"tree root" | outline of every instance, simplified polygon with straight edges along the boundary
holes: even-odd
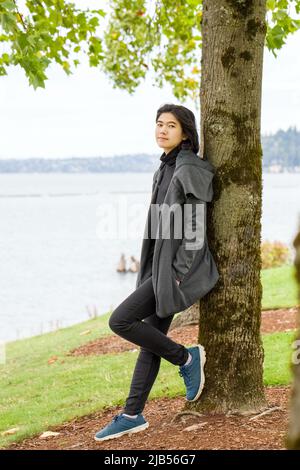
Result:
[[[271,407],[265,407],[260,410],[258,414],[257,415],[257,410],[248,410],[246,411],[234,410],[227,412],[225,416],[227,417],[234,416],[243,416],[245,417],[253,415],[255,415],[248,419],[250,420],[248,421],[253,421],[271,413],[277,411],[285,411],[279,406],[275,406]],[[195,411],[191,411],[187,410],[188,411],[182,411],[176,414],[171,421],[171,423],[173,423],[178,420],[185,416],[195,416],[199,418],[204,416],[203,415],[203,414]]]
[[[232,410],[226,413],[226,417],[237,416],[243,416],[245,417],[253,415],[249,420],[254,420],[259,418],[260,417],[270,413],[274,411],[278,411],[279,410],[283,411],[281,407],[277,406],[273,407],[267,407],[264,407],[259,410],[249,410],[245,411],[237,410]],[[259,413],[256,412],[259,411]]]
[[[281,407],[277,406],[274,406],[276,407],[269,408],[262,412],[250,418],[249,421],[253,421],[260,418],[261,417],[271,413],[275,411],[284,411]]]

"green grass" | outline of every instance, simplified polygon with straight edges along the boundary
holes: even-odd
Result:
[[[262,271],[261,277],[263,288],[262,309],[274,309],[279,308],[292,307],[298,304],[297,293],[297,286],[294,273],[295,273],[295,269],[293,265],[288,265],[281,267],[268,269]]]
[[[95,319],[50,333],[6,344],[6,365],[0,365],[0,446],[4,447],[15,441],[40,433],[75,417],[82,416],[111,406],[124,404],[138,352],[125,352],[121,354],[110,354],[99,356],[67,356],[70,350],[97,338],[111,334],[108,324],[109,313]],[[291,378],[289,363],[292,351],[291,344],[294,338],[294,332],[270,334],[264,337],[265,356],[264,373],[265,385],[289,384]],[[271,269],[261,274],[264,288],[264,308],[272,308],[295,305],[297,298],[292,276],[292,267]],[[149,398],[184,396],[185,392],[184,385],[178,374],[178,369],[166,361],[162,360],[160,372]],[[19,431],[12,436],[1,437],[1,432],[14,427],[20,427]],[[55,355],[58,359],[52,364],[48,364],[48,360]],[[80,333],[90,329],[90,334],[81,336]],[[280,286],[285,285],[286,292]]]
[[[6,353],[7,357],[6,364],[0,367],[1,388],[0,393],[0,432],[15,427],[20,427],[19,431],[13,436],[0,437],[0,445],[4,446],[14,441],[18,441],[78,416],[82,416],[104,408],[124,403],[125,392],[129,387],[134,366],[137,356],[137,352],[129,352],[98,356],[66,356],[68,351],[92,340],[111,333],[107,323],[109,313],[98,318],[67,328],[50,333],[24,340],[8,343]],[[158,382],[154,387],[150,396],[177,396],[184,393],[183,386],[175,369],[171,364],[163,361]],[[57,355],[57,360],[49,366],[48,359]],[[88,329],[92,332],[88,335],[80,336],[80,333]]]
[[[296,350],[292,348],[292,343],[296,338],[295,331],[287,331],[289,332],[274,333],[266,335],[263,335],[263,343],[265,356],[264,359],[264,382],[266,386],[286,385],[290,383],[292,378],[292,374],[290,366],[293,352]]]

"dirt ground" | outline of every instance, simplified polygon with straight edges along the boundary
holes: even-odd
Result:
[[[147,402],[143,414],[149,423],[149,428],[139,433],[99,443],[93,439],[95,433],[104,426],[118,413],[122,411],[122,407],[113,407],[91,415],[76,419],[50,430],[60,434],[43,440],[39,436],[23,440],[20,444],[13,444],[8,448],[13,450],[30,449],[46,449],[65,450],[74,449],[83,450],[92,449],[115,450],[135,450],[140,449],[151,450],[212,449],[210,450],[229,449],[285,449],[285,439],[288,423],[288,406],[290,394],[290,387],[272,387],[265,390],[268,403],[268,408],[266,412],[259,415],[243,416],[227,415],[184,415],[174,419],[177,413],[183,408],[186,401],[184,397],[156,399]],[[123,351],[137,349],[137,346],[122,339],[115,335],[97,340],[70,352],[71,355],[119,353]],[[296,329],[296,308],[263,312],[261,329],[263,333]],[[198,326],[191,326],[174,329],[168,334],[172,339],[183,344],[191,344],[197,342]]]

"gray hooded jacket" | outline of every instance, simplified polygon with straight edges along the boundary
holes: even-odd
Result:
[[[156,199],[159,169],[154,173],[153,180],[151,201],[146,222],[141,250],[140,267],[137,278],[136,288],[152,275],[153,288],[156,301],[156,313],[160,318],[164,318],[184,310],[201,298],[213,288],[219,278],[219,274],[215,262],[209,249],[206,234],[206,204],[212,200],[213,194],[212,181],[214,174],[214,168],[207,160],[203,160],[190,150],[181,149],[176,158],[176,166],[163,203],[159,205],[154,203]],[[155,232],[155,241],[153,259],[149,256],[151,244],[149,236],[149,227],[151,227],[151,233]],[[176,279],[182,280],[178,286]]]

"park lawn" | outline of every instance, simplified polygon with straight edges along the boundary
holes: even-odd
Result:
[[[109,312],[104,315],[73,326],[38,336],[6,344],[6,363],[0,366],[1,387],[0,391],[0,446],[4,447],[15,441],[38,434],[75,417],[83,416],[108,407],[123,404],[128,391],[138,351],[94,356],[69,356],[69,351],[95,339],[111,334],[108,324]],[[290,363],[295,332],[283,332],[263,336],[265,352],[264,381],[266,386],[290,384],[291,378]],[[295,292],[292,267],[271,269],[269,273],[262,273],[262,280],[264,288],[264,308],[272,308],[295,305],[297,298]],[[149,398],[185,396],[184,384],[178,373],[178,368],[162,359],[160,372]],[[2,431],[16,427],[20,428],[13,436],[1,436]],[[278,287],[282,282],[285,286],[288,294]],[[50,358],[55,359],[51,364],[47,363]],[[89,331],[85,336],[80,334]]]
[[[297,285],[295,275],[295,267],[292,265],[287,265],[285,266],[263,270],[262,269],[261,276],[263,291],[262,306],[263,310],[293,307],[299,304],[297,293]]]

